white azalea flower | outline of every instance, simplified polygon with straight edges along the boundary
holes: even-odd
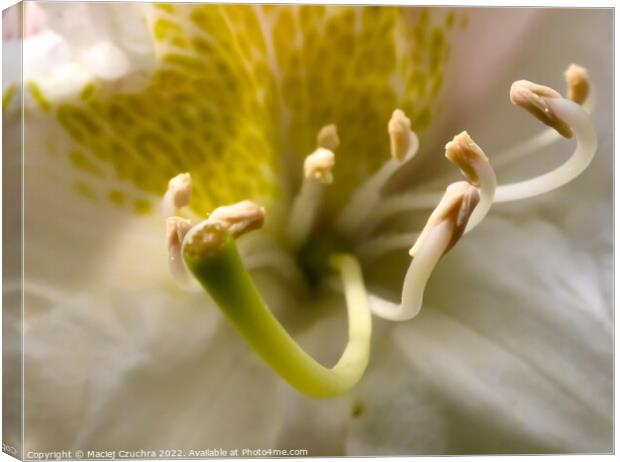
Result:
[[[46,26],[24,39],[25,107],[25,331],[25,451],[76,449],[139,450],[227,448],[303,448],[316,455],[611,452],[612,442],[611,181],[611,12],[603,10],[417,9],[411,8],[160,5],[44,3]],[[544,109],[543,118],[566,136],[572,128],[582,150],[567,161],[572,146],[530,116],[509,103],[510,83],[525,78],[564,92],[562,71],[573,61],[587,66],[596,98],[573,102],[524,83],[513,87],[512,99],[531,110]],[[259,293],[254,295],[233,259],[236,240]],[[5,123],[18,123],[13,86],[5,87]],[[443,145],[465,129],[470,133],[455,137],[447,155],[463,172],[442,157]],[[330,252],[350,254],[333,261],[343,278],[326,264]],[[556,172],[536,182],[506,186],[551,171]],[[598,144],[588,131],[591,108]],[[538,149],[519,149],[537,135]],[[269,318],[258,295],[278,319]]]

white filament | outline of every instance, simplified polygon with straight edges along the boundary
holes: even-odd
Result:
[[[390,251],[406,248],[410,248],[420,234],[419,232],[410,232],[408,233],[396,233],[385,235],[381,235],[376,238],[367,241],[356,248],[356,254],[362,259],[366,261],[370,261],[374,260]]]
[[[471,215],[469,219],[464,233],[467,233],[474,229],[479,224],[480,224],[487,215],[494,201],[496,190],[496,176],[494,170],[491,166],[488,161],[481,161],[476,163],[476,170],[479,177],[479,185],[478,189],[480,196],[480,200]]]
[[[404,279],[400,305],[371,294],[369,298],[372,313],[385,319],[396,321],[403,321],[410,320],[418,314],[422,307],[424,292],[428,281],[433,270],[449,244],[453,233],[453,223],[449,220],[445,220],[433,229],[424,242],[411,262]]]
[[[349,202],[339,216],[336,223],[336,228],[342,233],[346,235],[356,234],[356,230],[363,224],[370,215],[376,212],[375,205],[380,199],[381,191],[392,176],[404,165],[415,156],[419,147],[419,141],[417,136],[414,132],[410,132],[410,138],[409,149],[404,158],[400,160],[392,158],[385,163],[379,171],[359,186],[355,191]]]
[[[244,265],[248,270],[265,269],[271,270],[284,280],[296,285],[302,285],[304,278],[297,265],[289,253],[280,248],[273,248],[243,257]]]
[[[312,230],[317,216],[322,204],[324,190],[327,185],[319,182],[312,178],[305,177],[299,194],[295,198],[291,210],[291,214],[289,220],[288,233],[290,241],[294,247],[298,247],[305,241]]]
[[[410,193],[401,194],[388,197],[382,200],[366,224],[365,232],[369,233],[384,220],[392,216],[402,212],[431,209],[436,207],[442,199],[444,192],[430,192],[424,193],[408,192]],[[474,210],[468,222],[465,233],[469,232],[477,226],[487,215],[494,201],[496,188],[496,176],[494,170],[488,162],[477,162],[476,167],[479,184],[480,201]]]
[[[501,203],[533,197],[556,189],[566,184],[582,173],[592,160],[597,148],[597,136],[586,111],[579,105],[569,100],[562,98],[550,99],[548,103],[555,114],[571,126],[577,140],[577,145],[573,154],[564,164],[552,171],[531,179],[515,183],[499,186],[496,191],[495,202]]]
[[[177,212],[173,197],[174,193],[169,189],[164,195],[162,199],[162,217],[167,218],[172,217],[177,215]]]

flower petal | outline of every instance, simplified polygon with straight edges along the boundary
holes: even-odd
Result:
[[[492,219],[465,245],[459,246],[439,267],[429,287],[427,301],[443,308],[398,337],[412,362],[423,369],[433,383],[446,382],[440,387],[448,399],[468,401],[458,405],[468,412],[468,402],[479,403],[487,415],[475,417],[479,422],[499,416],[511,425],[517,425],[520,437],[549,451],[568,452],[605,452],[611,448],[612,350],[612,328],[609,293],[610,280],[609,265],[599,266],[600,259],[609,260],[608,249],[598,254],[581,250],[552,225],[536,221],[520,226],[504,220]],[[543,445],[538,435],[546,435],[548,446]],[[517,402],[519,407],[510,409]]]
[[[111,295],[108,300],[94,299],[86,295],[77,296],[29,323],[26,340],[26,413],[27,445],[29,450],[71,449],[136,449],[230,447],[265,447],[272,441],[278,413],[275,404],[278,378],[244,344],[202,294],[182,297],[150,290]],[[248,377],[252,377],[252,386],[248,386]]]
[[[375,338],[370,368],[355,392],[355,397],[353,411],[348,425],[349,429],[346,439],[347,454],[354,456],[389,455],[435,455],[448,453],[454,437],[451,431],[451,415],[432,384],[413,367],[406,356],[401,353],[392,330],[393,326],[379,320],[375,322]]]

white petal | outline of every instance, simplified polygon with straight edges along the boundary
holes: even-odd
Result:
[[[126,74],[129,71],[130,63],[128,58],[123,51],[116,46],[108,42],[103,41],[94,45],[83,53],[82,57],[83,63],[87,70],[94,75],[102,79],[111,80],[119,78]]]
[[[607,223],[608,205],[593,206],[585,201],[564,217],[561,228],[539,220],[519,221],[489,218],[481,228],[458,244],[442,261],[433,275],[426,296],[427,305],[415,321],[398,325],[375,350],[371,367],[359,389],[359,401],[367,408],[362,416],[352,420],[347,446],[350,454],[441,454],[571,452],[609,452],[612,446],[612,328],[610,227]],[[375,337],[383,323],[375,323]]]
[[[514,366],[510,376],[518,383],[530,390],[529,405],[544,401],[552,404],[543,406],[546,414],[545,419],[533,412],[530,419],[540,422],[545,432],[554,431],[558,450],[605,451],[610,442],[612,385],[611,361],[612,341],[611,301],[608,297],[611,284],[609,248],[597,252],[580,248],[553,226],[543,222],[532,222],[519,225],[502,220],[492,219],[465,245],[457,246],[439,267],[429,288],[428,300],[460,324],[461,339],[480,337],[479,344],[494,343],[495,352],[488,358],[482,357],[477,349],[467,352],[469,345],[465,342],[455,354],[472,356],[463,367],[478,367],[478,361],[488,365],[494,355],[504,375]],[[518,378],[524,368],[528,369],[527,377],[538,377],[541,387]],[[549,401],[547,394],[554,389],[558,399]],[[598,265],[601,260],[608,262],[606,266]]]
[[[48,450],[52,448],[133,449],[231,447],[263,447],[272,441],[278,412],[275,403],[278,378],[258,358],[229,326],[204,295],[182,297],[161,291],[150,290],[111,295],[106,301],[85,296],[77,296],[30,323],[26,335],[26,419],[28,449]]]
[[[447,315],[428,308],[418,319],[417,323],[398,325],[395,333],[397,341],[410,364],[412,374],[419,374],[433,386],[437,402],[444,404],[445,418],[449,424],[450,444],[447,453],[461,453],[516,452],[520,453],[553,452],[607,452],[611,450],[612,440],[611,421],[600,417],[579,398],[561,386],[542,369],[524,359],[514,350],[503,346]]]
[[[385,455],[434,455],[447,453],[453,436],[450,431],[450,417],[444,404],[438,398],[432,385],[411,366],[406,357],[400,351],[393,334],[394,324],[375,319],[374,328],[373,356],[371,360],[371,366],[359,386],[354,392],[355,397],[346,440],[347,455],[356,456]]]
[[[530,8],[480,8],[461,10],[468,20],[465,32],[455,41],[446,72],[446,76],[441,98],[439,103],[444,110],[440,111],[432,132],[431,137],[441,136],[446,127],[461,123],[474,117],[480,117],[480,98],[485,96],[500,83],[506,68],[530,40],[532,31],[543,18],[542,10]],[[445,144],[451,137],[437,140],[439,145]],[[458,131],[468,127],[459,127],[452,130]],[[509,86],[504,90],[507,96]]]
[[[119,61],[124,61],[126,70],[137,70],[149,65],[153,59],[153,51],[152,40],[146,25],[145,16],[149,5],[135,4],[83,3],[63,4],[46,3],[41,5],[45,11],[48,27],[60,35],[72,50],[75,58],[79,62],[84,63],[90,70],[102,70],[102,65],[93,63],[93,55],[99,54],[99,57],[114,58],[112,62],[118,71]],[[105,55],[101,54],[102,43],[107,47],[108,51]],[[105,71],[101,78],[114,78]],[[112,55],[108,50],[114,50]]]

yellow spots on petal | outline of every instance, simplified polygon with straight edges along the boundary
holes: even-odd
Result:
[[[244,7],[235,13],[249,26],[236,35],[227,9],[219,6],[175,5],[174,9],[164,9],[165,16],[155,15],[151,22],[159,64],[146,84],[140,91],[103,96],[105,91],[91,93],[86,104],[61,104],[54,108],[57,118],[77,146],[68,153],[76,171],[88,174],[76,189],[83,196],[96,197],[94,171],[100,172],[105,185],[106,175],[113,175],[112,182],[121,182],[122,188],[106,189],[97,195],[118,206],[131,207],[135,213],[150,213],[153,209],[152,201],[145,198],[133,199],[125,193],[128,186],[148,194],[160,195],[164,193],[169,179],[180,172],[191,172],[195,184],[191,207],[203,214],[218,205],[250,198],[262,198],[267,207],[281,185],[273,180],[278,178],[278,121],[272,109],[275,92],[273,73],[269,70],[269,102],[265,96],[259,97],[259,88],[251,67],[251,59],[265,63],[265,56],[255,55],[265,46],[260,25],[252,10]],[[248,34],[251,30],[262,35],[260,40]],[[113,168],[101,168],[102,162]]]
[[[69,156],[71,163],[78,169],[89,173],[97,176],[101,176],[102,172],[100,168],[93,162],[82,152],[77,150],[75,151],[70,151]]]
[[[278,14],[272,35],[278,64],[281,68],[285,67],[288,61],[290,53],[293,52],[295,36],[296,36],[296,22],[292,12],[290,9],[282,9]]]
[[[189,48],[189,44],[188,40],[184,37],[179,35],[171,38],[170,43],[171,41],[171,44],[178,48],[186,49]]]
[[[191,43],[192,47],[199,53],[208,56],[214,52],[215,45],[210,41],[204,38],[200,37],[193,37]]]
[[[415,117],[412,121],[412,130],[416,131],[420,131],[426,129],[430,123],[432,115],[431,116],[431,111],[430,107],[426,106],[420,109],[416,112],[411,111],[408,113],[414,113]]]
[[[394,108],[407,106],[415,129],[422,129],[430,123],[432,102],[439,92],[443,79],[442,71],[448,47],[444,14],[436,18],[429,10],[391,7],[332,7],[322,8],[306,5],[298,8],[278,9],[271,13],[272,33],[279,74],[279,85],[288,118],[284,135],[286,150],[296,158],[291,165],[300,165],[306,155],[314,149],[316,131],[326,124],[334,123],[338,126],[342,144],[338,150],[335,171],[336,183],[327,200],[333,200],[334,209],[347,200],[353,188],[389,158],[389,142],[385,127]],[[299,175],[294,170],[290,175]]]
[[[455,13],[452,11],[446,15],[444,24],[445,24],[446,29],[451,29],[454,25],[455,17]]]
[[[186,55],[178,53],[170,53],[163,56],[163,62],[174,66],[178,66],[184,69],[189,72],[194,72],[198,74],[202,73],[206,69],[206,65],[203,60],[196,58],[190,57]]]
[[[89,82],[84,85],[84,86],[80,94],[80,99],[85,102],[87,102],[91,100],[95,92],[96,88],[93,82]]]
[[[443,75],[441,72],[437,72],[433,77],[432,88],[431,92],[432,96],[436,96],[438,95],[442,85],[443,81]]]
[[[167,13],[173,14],[175,11],[175,9],[174,5],[170,4],[162,3],[155,3],[154,6],[159,9]]]
[[[89,113],[87,109],[73,105],[67,104],[59,105],[57,112],[57,116],[60,122],[76,142],[87,145],[92,144],[94,140],[99,134],[101,130],[98,124],[94,119],[94,115]]]
[[[273,5],[265,4],[267,5],[262,5],[261,7],[264,12],[269,14],[277,11],[278,7],[277,5]]]
[[[459,24],[460,29],[464,29],[468,27],[469,23],[469,16],[465,14],[461,17]]]
[[[97,197],[91,185],[85,182],[81,181],[76,181],[74,184],[74,189],[78,195],[90,200],[96,200]]]
[[[136,199],[133,203],[133,209],[135,213],[140,214],[147,214],[151,212],[153,208],[153,205],[151,201],[144,199]]]
[[[108,200],[114,204],[118,206],[123,206],[125,203],[125,199],[126,201],[125,195],[122,191],[116,190],[111,190],[108,194]]]
[[[443,29],[439,27],[435,27],[432,31],[431,35],[430,46],[430,62],[429,66],[431,73],[435,73],[439,67],[442,63],[446,53],[447,53],[447,45]]]
[[[15,94],[17,89],[17,85],[14,83],[8,86],[4,92],[2,100],[2,107],[3,113],[6,109],[11,103]]]
[[[418,8],[322,6],[157,4],[148,20],[153,33],[158,64],[147,82],[138,92],[110,94],[87,86],[82,91],[82,103],[60,104],[53,111],[75,144],[71,164],[94,179],[93,167],[135,188],[146,197],[164,194],[169,179],[180,172],[190,172],[195,183],[191,207],[200,214],[222,204],[247,199],[259,200],[267,206],[282,195],[282,188],[294,192],[298,186],[304,157],[315,149],[317,131],[326,124],[336,123],[342,143],[337,151],[336,180],[328,199],[335,207],[347,199],[353,188],[389,158],[389,139],[385,127],[395,106],[403,108],[411,119],[414,130],[421,130],[433,120],[434,100],[442,85],[444,64],[449,54],[449,31],[460,18],[443,9],[440,14]],[[125,194],[122,200],[107,186],[100,195],[119,206],[130,207],[138,214],[153,211],[152,201]]]
[[[27,88],[28,90],[39,107],[45,111],[48,111],[51,107],[49,102],[43,93],[38,85],[33,81],[29,81],[27,84]]]
[[[183,31],[179,24],[168,19],[162,18],[158,18],[155,22],[153,26],[153,34],[156,40],[163,40],[169,37],[177,34]]]

